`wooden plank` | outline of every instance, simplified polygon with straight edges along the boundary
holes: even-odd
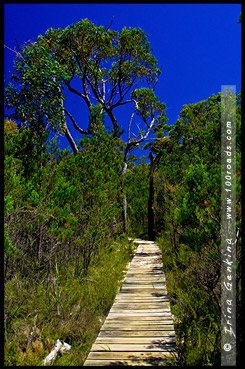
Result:
[[[145,304],[149,303],[150,304],[169,304],[168,294],[161,294],[161,296],[160,297],[152,295],[151,295],[147,297],[139,297],[139,303],[141,302]],[[127,299],[127,294],[123,293],[124,294],[118,294],[114,301],[114,304],[128,304],[133,303],[131,304],[137,303],[135,293],[134,295],[130,294],[129,295]]]
[[[96,360],[87,360],[85,366],[95,366],[93,367],[102,366],[156,366],[154,365],[160,366],[164,366],[168,365],[168,361],[163,359],[159,360],[157,359],[152,358],[148,359],[135,359],[131,360],[125,359],[119,360],[108,360],[104,359]]]
[[[152,283],[134,283],[136,284],[130,283],[124,283],[122,287],[121,286],[121,291],[128,288],[143,289],[147,289],[156,288],[164,290],[166,290],[166,284],[161,283],[157,282],[159,283],[150,282]]]
[[[139,273],[133,275],[132,273],[130,276],[125,276],[124,283],[144,284],[157,283],[163,283],[165,286],[166,284],[166,280],[162,277],[162,273],[157,275],[154,273],[151,274]],[[134,279],[134,283],[133,281]],[[130,281],[127,281],[128,280]]]
[[[123,297],[127,296],[134,297],[138,296],[139,297],[144,297],[142,296],[149,297],[161,297],[166,296],[167,291],[164,291],[155,289],[149,290],[151,289],[145,290],[147,289],[141,290],[137,289],[126,289],[122,291],[121,291],[120,295]]]
[[[130,308],[127,309],[116,306],[112,308],[111,309],[109,314],[115,313],[119,314],[138,313],[142,313],[147,315],[149,313],[158,313],[167,312],[171,312],[170,307],[170,306],[161,307],[159,306],[153,309],[151,309],[151,305],[149,304],[147,304],[147,306],[140,308],[142,309]]]
[[[155,304],[148,301],[144,302],[141,303],[145,305],[143,306],[139,306],[139,302],[136,308],[134,302],[132,302],[128,301],[125,307],[121,307],[122,304],[118,305],[114,306],[116,307],[111,308],[110,313],[129,313],[130,311],[133,312],[137,313],[144,312],[146,313],[151,312],[155,312],[155,313],[159,312],[163,312],[170,311],[170,305],[168,301],[165,302],[165,305],[161,304],[160,303],[156,305],[156,303],[154,308],[151,307]],[[150,311],[153,310],[155,311]]]
[[[154,322],[152,321],[157,321],[157,322],[161,321],[162,322],[168,320],[172,320],[172,316],[170,312],[169,314],[163,315],[162,314],[159,319],[159,316],[159,315],[146,316],[142,315],[136,316],[136,320],[135,317],[135,315],[130,315],[124,316],[122,315],[114,317],[111,316],[106,318],[105,322],[109,323],[113,321],[116,323],[120,322],[124,323],[125,322],[129,322],[134,323],[135,321],[138,325],[138,322],[149,321],[147,320]]]
[[[155,320],[143,319],[138,320],[130,319],[122,319],[117,321],[113,320],[106,320],[103,325],[102,327],[136,327],[148,325],[152,327],[155,325],[159,325],[157,326],[164,325],[173,324],[173,319],[170,318],[172,317],[165,317],[165,319],[163,319],[160,321],[156,319]]]
[[[162,261],[162,257],[160,252],[159,254],[159,250],[152,250],[152,252],[151,253],[149,249],[147,250],[142,249],[138,252],[137,250],[134,256],[134,257],[129,265],[129,266],[134,263],[137,262],[141,262],[143,263],[149,261],[149,263],[157,261],[160,262]]]
[[[143,296],[142,297],[138,296],[134,296],[132,299],[127,297],[121,298],[117,298],[115,301],[115,303],[122,304],[141,304],[145,306],[151,304],[152,306],[155,304],[169,304],[169,299],[167,298],[158,299],[156,298],[152,298],[150,295],[149,297]],[[158,301],[159,300],[161,301]]]
[[[168,301],[169,299],[167,294],[160,294],[160,296],[153,295],[149,295],[149,294],[145,296],[141,294],[140,296],[125,293],[121,293],[116,296],[115,301],[137,301],[135,300],[144,301]]]
[[[168,297],[167,289],[166,291],[158,291],[154,290],[154,291],[147,290],[145,289],[146,290],[141,290],[139,293],[139,295],[146,295],[146,297],[150,297],[153,299],[158,299],[159,301],[164,298]],[[137,291],[131,290],[130,291],[121,290],[118,294],[115,299],[121,298],[124,297],[128,297],[133,298],[137,296]]]
[[[157,303],[146,301],[148,302],[137,303],[128,301],[127,303],[114,303],[115,306],[112,307],[110,311],[117,311],[126,312],[129,310],[141,310],[139,311],[145,310],[154,309],[154,311],[161,310],[170,310],[170,305],[168,301]]]
[[[130,294],[130,296],[127,294],[123,295],[125,296],[119,296],[115,299],[115,303],[124,304],[139,304],[143,303],[145,307],[148,303],[149,306],[155,304],[164,304],[169,304],[170,307],[168,296],[163,295],[163,297],[161,293],[161,296],[154,296],[147,294]]]
[[[148,267],[149,269],[158,266],[156,267],[160,267],[162,270],[163,266],[162,263],[161,258],[157,258],[159,259],[151,260],[133,260],[130,265],[129,268],[130,270],[133,267],[139,267],[140,269],[144,269]],[[142,264],[142,268],[140,267]]]
[[[124,292],[117,295],[115,301],[138,301],[136,300],[143,301],[169,301],[169,298],[167,294],[165,293],[152,294],[152,293],[148,294],[144,293],[145,294],[128,293]]]
[[[130,271],[132,274],[133,272],[138,275],[142,274],[140,275],[144,276],[142,275],[148,275],[159,276],[163,274],[163,268],[161,267],[156,266],[154,267],[145,266],[143,269],[143,267],[139,268],[139,266],[131,266]]]
[[[136,344],[154,344],[159,343],[157,344],[172,343],[176,343],[175,337],[167,336],[169,337],[159,338],[150,336],[146,337],[114,337],[102,336],[98,336],[95,342],[95,343],[99,344],[100,343],[118,343],[122,344],[127,343],[127,344],[131,343]]]
[[[145,276],[141,276],[143,277],[129,278],[126,277],[124,281],[124,284],[139,285],[144,285],[159,284],[163,284],[165,287],[166,283],[166,280],[162,278],[156,277],[158,278],[150,277],[146,278]]]
[[[134,294],[138,292],[139,293],[147,294],[149,295],[153,293],[167,293],[167,289],[165,288],[164,290],[161,286],[160,288],[156,286],[157,287],[148,286],[150,287],[140,286],[134,287],[126,286],[124,287],[122,287],[120,291],[121,294],[126,293],[126,292]]]
[[[131,262],[130,267],[133,265],[137,264],[138,265],[142,264],[142,265],[146,264],[144,265],[149,265],[157,263],[158,264],[162,267],[162,265],[163,267],[162,262],[160,255],[159,257],[152,259],[154,258],[152,258],[148,260],[147,259],[146,257],[144,260],[140,258],[136,259],[137,257]]]
[[[150,271],[140,270],[135,268],[135,270],[130,270],[130,273],[126,274],[125,278],[128,277],[135,277],[137,278],[138,276],[143,278],[144,277],[152,277],[150,276],[157,278],[162,277],[163,273],[162,271],[156,271],[148,270]]]
[[[159,276],[163,274],[163,268],[157,266],[151,267],[147,266],[143,267],[145,268],[137,266],[133,266],[130,268],[130,272],[133,273],[133,271],[135,275],[138,275],[145,276],[145,275]],[[130,274],[131,276],[133,275],[131,274]]]
[[[160,330],[164,331],[164,330],[168,331],[170,330],[174,330],[174,328],[173,324],[169,323],[171,324],[145,324],[133,325],[131,324],[126,326],[125,324],[121,325],[123,324],[117,325],[118,324],[108,325],[109,324],[104,325],[101,327],[101,331],[107,330],[111,330],[116,331],[116,330],[125,331],[123,330],[130,331],[141,331],[152,330],[152,331],[156,330],[160,331]]]
[[[118,306],[122,307],[125,313],[130,311],[131,310],[130,306],[132,306],[132,309],[136,309],[142,311],[143,311],[150,308],[150,309],[154,310],[163,309],[166,311],[171,311],[171,307],[167,306],[168,301],[165,301],[161,303],[152,302],[149,300],[142,300],[140,301],[136,300],[133,302],[121,300],[119,301],[125,301],[120,303],[119,302]],[[139,305],[142,304],[141,306]],[[166,302],[166,306],[165,304]]]
[[[162,267],[163,267],[161,257],[159,256],[160,257],[144,258],[145,259],[138,257],[140,258],[135,257],[131,263],[129,267],[129,269],[133,266],[137,265],[139,266],[141,265],[145,267],[146,266],[152,267],[154,264],[154,266],[156,265]]]
[[[138,259],[145,260],[151,260],[152,258],[156,259],[161,260],[161,252],[159,249],[153,248],[152,249],[152,250],[146,248],[142,248],[138,250],[137,249],[132,261],[131,262]]]
[[[169,310],[168,312],[150,313],[138,312],[140,313],[130,313],[132,312],[124,313],[110,313],[108,317],[109,319],[122,318],[127,318],[131,317],[135,320],[139,320],[138,319],[138,318],[151,317],[162,317],[171,316],[171,312]]]
[[[143,302],[145,301],[139,302],[133,302],[127,301],[129,302],[114,302],[113,309],[116,308],[124,309],[124,311],[128,310],[129,309],[145,309],[149,307],[149,308],[153,309],[157,309],[162,308],[169,307],[169,302],[153,302],[149,301]],[[110,312],[112,310],[111,308]]]
[[[150,282],[154,280],[166,282],[166,278],[162,273],[157,275],[153,274],[152,275],[150,274],[131,273],[125,276],[125,283],[127,279],[134,280],[138,283],[138,282],[145,281]]]
[[[142,270],[139,267],[137,272],[137,270],[133,270],[129,269],[127,273],[126,273],[124,277],[127,278],[135,278],[136,276],[143,279],[146,278],[146,279],[153,278],[159,278],[166,279],[166,277],[162,272],[158,272],[156,273],[152,271],[151,271],[148,273],[147,274],[144,267],[144,271],[143,269],[144,274],[139,272]]]
[[[142,321],[134,324],[133,322],[127,323],[129,322],[114,323],[116,322],[110,323],[112,324],[107,323],[105,324],[101,327],[101,331],[125,330],[134,331],[150,330],[154,331],[159,330],[173,330],[174,328],[173,321],[171,320],[167,320],[169,321],[164,321],[160,323],[155,321]]]
[[[144,259],[140,257],[135,257],[133,261],[131,262],[129,270],[132,266],[136,266],[136,265],[140,267],[142,265],[143,267],[148,266],[149,268],[155,266],[163,267],[161,257],[148,257]]]
[[[152,272],[153,271],[162,271],[163,269],[162,263],[159,262],[159,263],[150,264],[148,263],[143,264],[135,263],[131,265],[130,266],[130,271],[138,270],[137,271],[141,270],[143,271],[147,271],[147,270]]]
[[[137,291],[139,296],[144,296],[144,295],[149,298],[150,297],[154,300],[155,298],[159,299],[159,301],[164,298],[167,298],[168,296],[167,290],[164,291],[155,289],[154,290],[146,289],[139,291],[133,289],[129,290],[121,290],[116,297],[115,300],[124,297],[128,297],[132,298],[137,297]]]
[[[123,330],[130,331],[145,331],[149,330],[156,331],[165,331],[174,330],[174,326],[172,321],[169,321],[165,323],[155,323],[144,322],[137,324],[116,324],[118,323],[110,324],[105,324],[101,327],[101,331],[114,331],[118,330],[125,331]]]
[[[175,337],[175,331],[173,330],[142,330],[144,331],[134,330],[129,331],[123,330],[104,330],[99,333],[98,337],[145,337],[149,337],[153,336],[157,338],[158,337],[168,337],[170,336]]]
[[[126,305],[131,304],[141,304],[145,306],[151,304],[152,306],[155,304],[159,305],[162,304],[168,303],[169,305],[169,300],[166,298],[164,298],[159,301],[156,299],[149,297],[148,298],[144,296],[142,297],[138,297],[133,299],[125,298],[116,299],[115,302],[121,305],[126,304]]]
[[[137,243],[142,244],[154,244],[154,241],[148,240],[143,240],[139,238],[129,238],[129,240],[130,240],[137,244]]]
[[[127,359],[117,360],[108,360],[104,359],[96,360],[87,360],[85,366],[95,366],[93,367],[102,366],[156,366],[154,365],[160,366],[164,366],[168,365],[168,361],[163,359],[160,359],[162,360],[152,358],[146,359],[138,359],[136,358],[132,360]]]
[[[124,284],[121,289],[122,292],[124,290],[127,289],[161,289],[166,291],[166,285],[162,283],[157,283],[151,282],[153,283],[140,283],[136,284],[128,283],[124,283]]]
[[[160,252],[159,254],[159,250],[152,250],[152,252],[149,251],[151,250],[142,250],[144,249],[137,251],[136,252],[134,256],[134,257],[129,265],[130,265],[135,262],[147,262],[145,261],[153,262],[157,261],[161,262],[162,261],[162,257]]]
[[[131,280],[135,280],[137,282],[145,281],[150,282],[154,280],[166,282],[166,278],[163,274],[163,273],[155,275],[156,274],[149,274],[133,273],[129,273],[125,275],[125,281],[126,283],[127,279]]]
[[[132,289],[130,290],[129,289],[121,291],[118,297],[123,297],[128,296],[132,297],[137,296],[143,297],[141,296],[150,297],[162,297],[167,296],[167,291],[164,291],[155,289],[149,290],[151,289],[145,290],[147,289]]]
[[[129,318],[131,319],[138,320],[142,318],[149,318],[161,320],[165,317],[169,317],[172,316],[171,311],[170,309],[163,309],[163,311],[155,312],[154,314],[154,310],[160,310],[158,309],[152,309],[152,311],[147,311],[143,309],[139,310],[139,312],[133,312],[129,309],[125,309],[123,314],[122,312],[118,313],[115,311],[109,313],[106,319],[108,318],[110,320],[114,319],[116,320],[125,318],[125,319]]]
[[[141,326],[144,327],[148,326],[153,328],[151,329],[155,330],[159,329],[157,327],[169,325],[173,325],[173,321],[171,317],[165,317],[165,319],[160,320],[162,321],[156,320],[151,320],[147,319],[135,321],[131,319],[120,320],[116,321],[109,320],[105,322],[101,328],[102,329],[103,329],[107,328],[111,330],[114,327],[120,328],[120,327],[124,328],[131,327],[137,329]]]
[[[161,343],[139,344],[134,343],[122,344],[113,343],[107,344],[100,344],[94,343],[91,348],[90,352],[97,352],[101,351],[106,352],[104,351],[129,352],[147,351],[151,352],[160,351],[164,351],[164,352],[173,350],[174,345],[173,343],[169,343],[159,344]]]
[[[151,272],[156,271],[162,271],[163,269],[163,267],[161,263],[150,263],[152,264],[146,263],[142,264],[138,263],[135,263],[130,266],[130,271],[138,270],[137,271],[141,270],[147,272],[147,271]]]
[[[137,265],[139,269],[146,269],[144,268],[148,266],[150,268],[148,269],[155,267],[156,265],[154,264],[158,264],[159,267],[163,268],[163,266],[162,261],[160,256],[159,259],[155,259],[150,261],[151,260],[145,260],[145,261],[140,263],[140,261],[137,262],[133,261],[129,266],[127,270],[127,273],[132,273],[132,272],[131,268],[134,267],[134,270],[136,265]],[[144,266],[141,268],[140,265]]]
[[[133,352],[116,352],[108,351],[106,352],[90,352],[89,356],[87,357],[90,359],[114,359],[112,360],[119,359],[132,359],[130,360],[137,359],[156,358],[163,359],[172,356],[171,352],[167,352],[160,351],[156,352],[146,352],[148,351],[139,352],[139,351],[135,353]]]
[[[140,317],[136,320],[135,321],[134,317],[125,317],[124,319],[122,318],[116,319],[118,320],[109,319],[104,322],[104,324],[111,324],[115,323],[115,325],[120,325],[118,324],[127,325],[137,325],[146,324],[146,323],[154,325],[155,324],[173,324],[173,320],[171,316],[171,315],[163,317],[162,316],[161,320],[157,319],[159,317]]]

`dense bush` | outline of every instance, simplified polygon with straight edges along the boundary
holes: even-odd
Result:
[[[158,226],[162,231],[162,235],[157,240],[163,251],[163,262],[168,278],[168,290],[171,301],[172,310],[175,317],[175,327],[179,345],[179,357],[181,365],[220,365],[221,341],[221,283],[220,279],[221,261],[220,251],[221,247],[220,235],[221,215],[221,157],[220,153],[221,125],[221,93],[198,103],[184,106],[177,121],[169,135],[172,142],[171,149],[164,149],[158,168],[155,181],[156,193],[155,203]],[[240,92],[237,97],[236,136],[237,162],[236,166],[237,182],[236,199],[237,213],[236,224],[237,236],[236,243],[237,265],[237,322],[241,320],[241,292],[240,288],[241,278],[241,191],[240,183],[241,177],[241,143],[240,136],[241,119]],[[241,341],[240,324],[237,324],[237,348]]]
[[[46,142],[43,146],[41,152],[37,152],[39,141],[32,137],[28,128],[18,129],[13,121],[5,121],[5,128],[5,254],[4,265],[5,287],[5,355],[6,365],[40,365],[41,361],[51,348],[57,338],[64,340],[76,348],[69,360],[72,364],[76,359],[81,364],[90,345],[99,328],[102,319],[110,307],[115,296],[125,266],[132,256],[132,249],[127,239],[117,239],[121,229],[121,185],[120,178],[121,164],[120,141],[111,139],[108,133],[100,130],[90,138],[85,138],[80,141],[80,150],[77,155],[69,154],[68,150],[60,151],[56,143]],[[31,140],[33,154],[22,144],[27,138]]]

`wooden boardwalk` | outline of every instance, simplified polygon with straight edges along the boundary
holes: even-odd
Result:
[[[169,365],[168,359],[172,358],[175,347],[175,335],[172,317],[166,288],[165,277],[161,257],[161,252],[157,245],[153,242],[140,240],[136,239],[138,246],[134,257],[129,265],[124,282],[104,323],[97,338],[92,346],[89,354],[83,366],[118,366],[116,365],[148,366]]]

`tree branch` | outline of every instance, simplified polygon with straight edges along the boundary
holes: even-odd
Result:
[[[112,122],[114,129],[114,137],[118,137],[117,136],[119,129],[117,121],[112,111],[112,109],[105,106],[104,105],[104,109],[110,118]]]
[[[137,110],[137,105],[136,106],[134,112],[133,112],[131,117],[130,120],[128,128],[128,143],[130,140],[130,131],[133,118]],[[137,102],[135,103],[137,104]]]
[[[17,52],[9,47],[5,45],[4,46],[4,47],[15,53],[17,56],[22,58],[24,57],[20,54],[22,53]]]
[[[78,150],[78,149],[75,142],[72,137],[70,133],[69,128],[67,126],[66,122],[64,123],[65,127],[65,133],[64,131],[65,136],[67,139],[70,145],[71,146],[74,153],[75,154],[77,154]]]
[[[76,153],[77,155],[78,149],[74,140],[67,125],[65,117],[65,113],[64,102],[62,98],[60,101],[62,109],[62,112],[64,120],[64,124],[65,130],[64,132],[65,136],[70,144],[75,155]],[[61,93],[61,90],[59,86],[58,88]],[[55,82],[55,77],[53,79]]]
[[[109,30],[112,25],[114,17],[114,15],[112,15],[111,21],[109,26],[107,27],[106,32]]]
[[[82,81],[83,85],[83,89],[85,98],[85,101],[89,109],[92,105],[91,102],[88,96],[88,93],[86,83],[86,68],[85,66],[83,73]]]
[[[103,102],[102,97],[100,93],[98,95],[97,89],[98,85],[97,87],[97,82],[95,86],[93,84],[86,75],[85,77],[93,92],[97,101],[103,105],[104,105],[104,100]]]
[[[124,102],[122,102],[123,99],[127,94],[133,86],[136,79],[135,77],[133,80],[127,88],[126,87],[124,94],[122,91],[118,83],[118,86],[120,90],[120,97],[118,101],[113,105],[110,107],[113,109],[118,106],[121,105],[123,105],[127,103],[133,101],[131,100],[127,100]],[[111,102],[111,99],[110,100]]]
[[[67,84],[66,84],[70,92],[72,92],[80,97],[84,99],[86,99],[86,96],[84,95],[83,94],[72,87],[71,88],[70,83],[69,83]]]
[[[81,133],[84,134],[91,134],[91,133],[88,129],[87,131],[79,127],[75,120],[69,112],[64,108],[64,112],[65,112],[72,122],[75,129]]]

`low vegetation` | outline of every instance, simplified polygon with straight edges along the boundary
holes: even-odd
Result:
[[[79,156],[68,155],[68,150],[60,151],[54,144],[51,151],[46,147],[37,159],[34,155],[28,156],[29,148],[24,144],[32,145],[35,153],[37,143],[25,129],[21,132],[12,121],[5,121],[5,270],[5,301],[4,306],[5,324],[5,365],[41,365],[42,361],[52,348],[57,338],[73,346],[70,354],[58,359],[55,365],[82,365],[90,346],[95,338],[119,288],[126,266],[132,257],[134,248],[126,236],[120,235],[120,210],[117,196],[120,196],[120,182],[118,182],[117,169],[120,158],[113,152],[114,159],[110,158],[110,141],[105,133],[104,140],[100,137],[96,144],[96,136],[91,143],[86,138],[83,144],[83,150]],[[109,175],[105,168],[108,164],[108,159],[110,163]]]

